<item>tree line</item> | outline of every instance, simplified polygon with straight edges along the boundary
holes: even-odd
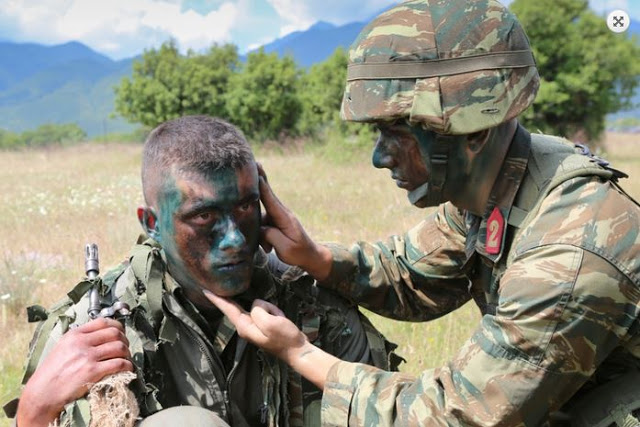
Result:
[[[140,60],[134,63],[132,78],[124,77],[116,90],[116,111],[128,120],[151,128],[167,120],[190,114],[207,114],[223,118],[239,126],[249,138],[260,140],[278,138],[283,135],[310,135],[326,125],[337,123],[344,82],[346,78],[347,53],[339,47],[331,57],[307,70],[299,68],[291,56],[280,57],[275,53],[266,53],[262,50],[249,53],[244,61],[240,61],[236,45],[229,44],[212,46],[204,53],[188,52],[182,55],[174,41],[167,41],[159,48],[145,51]]]
[[[339,119],[339,110],[346,78],[347,52],[340,47],[326,60],[306,69],[297,66],[293,58],[259,50],[248,54],[244,60],[240,60],[237,47],[231,44],[214,45],[204,52],[180,52],[175,41],[169,40],[156,49],[146,50],[140,59],[134,62],[131,77],[125,77],[115,89],[115,111],[131,122],[140,124],[149,129],[167,120],[189,114],[209,114],[228,120],[238,126],[255,142],[291,136],[315,137],[327,130],[345,135],[358,134],[369,139],[373,134],[368,126],[342,123]],[[610,32],[604,20],[589,9],[587,0],[515,0],[510,6],[529,36],[541,78],[541,86],[535,102],[519,119],[528,129],[558,135],[585,142],[596,142],[605,128],[605,115],[634,107],[632,98],[640,80],[640,45],[637,38]],[[0,147],[6,147],[8,140],[30,146],[38,146],[40,139],[31,135],[18,136],[0,132]],[[49,128],[53,139],[72,140],[56,136],[59,129]]]
[[[349,132],[358,132],[359,127],[340,124],[338,116],[346,75],[347,53],[339,48],[326,60],[307,69],[298,68],[293,58],[259,50],[248,54],[245,61],[241,63],[235,45],[212,46],[206,53],[189,52],[182,56],[173,40],[156,49],[147,50],[134,66],[132,77],[123,79],[116,91],[116,110],[126,119],[152,127],[166,120],[186,114],[209,114],[224,118],[241,127],[251,139],[275,139],[282,135],[313,135],[328,126],[337,126]],[[529,129],[587,141],[596,141],[604,129],[606,114],[633,107],[631,99],[640,77],[640,48],[636,40],[609,31],[604,20],[589,9],[587,0],[543,0],[537,1],[515,0],[509,7],[518,17],[529,36],[541,78],[541,87],[534,104],[520,119]]]
[[[0,149],[31,148],[37,148],[52,145],[52,144],[65,145],[71,144],[86,140],[87,135],[84,130],[75,124],[58,124],[46,123],[33,130],[28,130],[21,133],[12,132],[0,129]]]

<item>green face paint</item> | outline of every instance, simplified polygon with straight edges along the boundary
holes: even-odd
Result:
[[[391,170],[391,176],[399,187],[407,190],[409,201],[417,207],[435,206],[450,199],[450,196],[469,184],[469,159],[464,149],[465,135],[441,135],[429,130],[424,129],[420,126],[413,126],[404,121],[398,121],[393,123],[379,123],[380,136],[374,149],[372,161],[374,166],[380,168],[386,168]]]
[[[430,172],[428,163],[421,153],[422,149],[419,145],[419,141],[411,127],[403,121],[396,123],[379,125],[380,135],[373,150],[372,163],[377,168],[388,168],[391,172],[391,178],[395,181],[397,186],[410,192],[429,180]]]
[[[237,170],[226,169],[205,173],[193,171],[174,171],[165,177],[158,199],[158,239],[165,249],[170,273],[191,295],[198,299],[202,288],[223,296],[232,296],[246,291],[250,283],[253,267],[253,258],[258,246],[260,218],[258,179],[255,163],[251,163]]]

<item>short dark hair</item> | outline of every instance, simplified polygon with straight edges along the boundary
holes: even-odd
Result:
[[[153,203],[151,195],[153,178],[170,171],[175,167],[185,171],[193,171],[205,173],[229,168],[238,169],[255,160],[250,147],[241,131],[229,123],[221,119],[204,115],[185,116],[162,123],[150,132],[144,146],[142,164],[142,183],[145,200],[148,204]]]

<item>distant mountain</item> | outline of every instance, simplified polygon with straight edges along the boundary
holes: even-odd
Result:
[[[106,133],[130,131],[137,127],[120,118],[115,119],[109,118],[114,109],[114,88],[124,76],[130,76],[134,58],[119,61],[115,61],[76,41],[54,46],[47,46],[31,43],[16,43],[0,40],[0,128],[16,132],[33,129],[44,123],[76,123],[91,136],[98,136]],[[348,48],[364,26],[363,21],[339,26],[320,21],[305,31],[294,32],[263,46],[265,52],[276,52],[280,55],[290,54],[300,66],[307,67],[324,60],[331,55],[338,46]],[[628,117],[640,117],[640,107],[629,111],[617,113],[609,118]],[[628,32],[636,35],[640,44],[640,22],[633,21]],[[640,90],[633,99],[640,104]]]
[[[324,21],[319,21],[306,30],[294,32],[261,47],[268,53],[276,52],[280,55],[290,54],[299,66],[306,67],[325,60],[334,52],[337,47],[341,47],[347,50],[367,23],[391,7],[393,5],[388,5],[373,13],[363,21],[350,23],[338,26]]]
[[[316,63],[321,62],[328,58],[335,50],[339,46],[348,49],[351,44],[362,29],[367,23],[352,23],[340,26],[336,26],[326,22],[321,21],[304,31],[294,32],[263,46],[266,53],[276,52],[280,55],[290,54],[295,60],[297,64],[304,67],[308,67]]]
[[[86,46],[78,42],[71,42],[54,46],[47,46],[31,43],[0,42],[0,71],[0,90],[4,90],[10,86],[41,71],[80,60],[91,60],[98,64],[107,64],[112,61],[108,58],[90,49]]]
[[[72,42],[54,46],[47,46],[30,43],[0,42],[0,127],[15,132],[32,129],[44,123],[76,123],[91,136],[114,132],[128,132],[136,127],[120,118],[116,119],[109,118],[114,109],[114,88],[120,81],[122,77],[131,75],[132,59],[114,61],[78,42]]]
[[[44,123],[76,123],[91,136],[98,136],[106,133],[131,131],[136,127],[120,118],[113,120],[110,116],[114,109],[114,88],[124,76],[130,76],[133,59],[114,61],[78,42],[71,42],[54,46],[48,46],[31,43],[17,43],[0,41],[0,128],[16,132],[32,129]],[[290,53],[298,64],[305,67],[324,60],[331,55],[338,46],[348,47],[363,27],[365,23],[354,23],[338,26],[324,22],[318,22],[306,31],[295,32],[264,46],[265,52],[277,52],[281,55]]]

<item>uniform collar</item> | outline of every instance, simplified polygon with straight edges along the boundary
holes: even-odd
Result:
[[[479,217],[467,211],[466,218],[468,233],[466,248],[467,260],[476,252],[495,263],[500,259],[505,248],[507,226],[510,222],[510,214],[512,216],[514,200],[523,180],[527,166],[531,142],[531,136],[522,126],[518,125],[501,169],[491,191],[483,216]]]

